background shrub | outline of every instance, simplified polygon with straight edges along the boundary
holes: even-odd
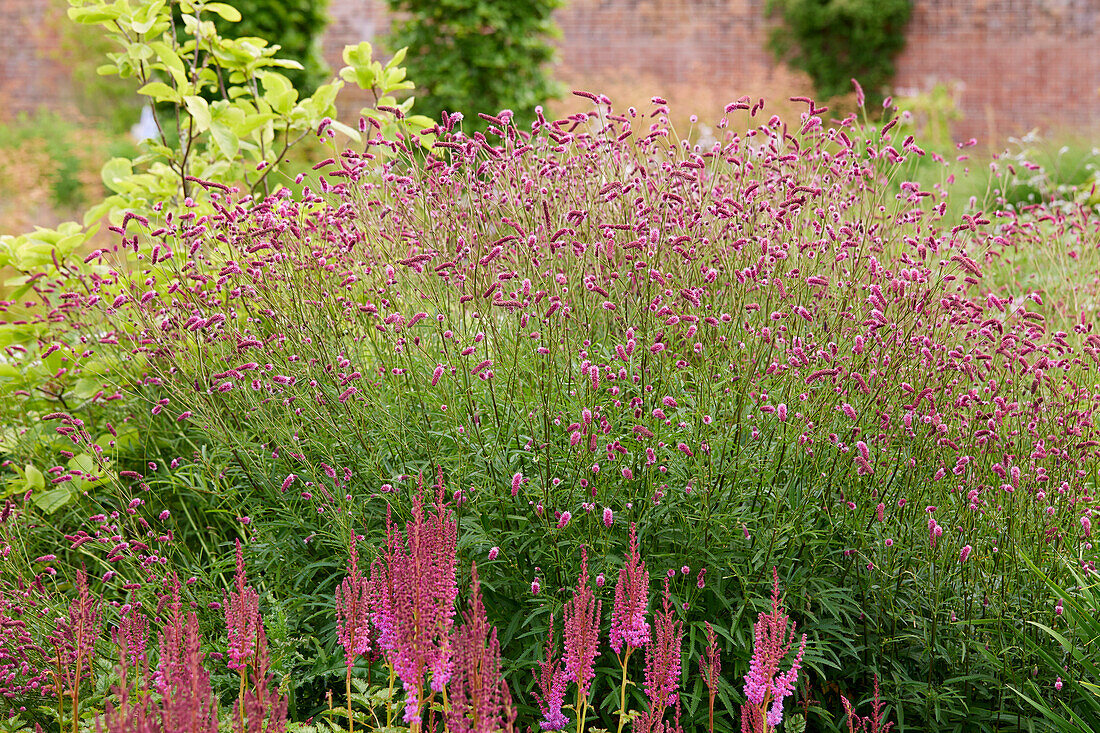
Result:
[[[904,30],[911,11],[911,0],[768,0],[769,13],[778,15],[781,22],[770,32],[769,43],[777,57],[806,72],[813,79],[818,97],[829,98],[850,92],[852,77],[860,82],[873,102],[881,99],[894,74],[893,58],[905,45]]]
[[[555,54],[548,39],[558,34],[551,17],[553,10],[562,5],[562,0],[533,0],[527,3],[504,0],[387,0],[390,8],[403,15],[388,41],[393,48],[409,47],[405,63],[421,91],[417,109],[436,120],[442,110],[463,113],[466,117],[463,127],[468,132],[485,129],[485,123],[475,113],[495,114],[504,109],[514,110],[518,124],[525,127],[534,119],[534,108],[558,93],[558,86],[547,76],[546,67]]]
[[[322,56],[320,42],[329,21],[327,11],[329,0],[233,0],[230,4],[238,10],[242,16],[240,22],[230,23],[219,17],[215,20],[219,34],[228,37],[258,37],[267,40],[269,44],[281,46],[278,57],[293,60],[302,65],[303,69],[287,69],[283,72],[302,96],[310,96],[326,79],[329,69]]]

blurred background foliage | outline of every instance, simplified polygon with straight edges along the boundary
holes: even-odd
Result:
[[[564,0],[387,0],[389,7],[401,17],[389,39],[390,48],[409,47],[405,63],[418,89],[418,111],[437,120],[442,110],[464,112],[463,129],[469,134],[476,130],[485,130],[486,123],[475,116],[477,112],[493,114],[505,109],[511,109],[520,128],[528,127],[535,116],[535,107],[560,94],[561,86],[550,77],[547,67],[555,57],[555,49],[549,40],[560,35],[551,13],[564,4]]]

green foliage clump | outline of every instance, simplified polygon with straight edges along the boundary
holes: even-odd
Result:
[[[841,95],[851,90],[851,78],[858,80],[874,100],[888,86],[894,73],[893,57],[905,46],[904,29],[911,12],[911,0],[769,0],[768,9],[770,15],[778,14],[783,21],[770,33],[769,44],[778,58],[809,74],[819,95],[825,98]]]
[[[240,22],[230,23],[219,16],[215,21],[219,34],[241,37],[258,37],[280,47],[279,56],[297,62],[302,69],[288,69],[283,73],[300,93],[310,94],[325,81],[329,69],[322,56],[320,40],[328,21],[327,10],[328,0],[232,0],[231,5],[239,11],[241,18]]]
[[[484,129],[485,124],[474,116],[477,112],[495,114],[504,109],[511,109],[521,127],[533,120],[535,107],[560,92],[544,70],[554,55],[554,49],[547,39],[559,33],[551,17],[552,11],[562,5],[562,0],[534,0],[527,2],[504,0],[387,0],[391,9],[408,17],[398,25],[391,37],[393,47],[408,47],[407,67],[425,95],[418,107],[427,115],[437,119],[442,111],[465,113],[465,130]]]

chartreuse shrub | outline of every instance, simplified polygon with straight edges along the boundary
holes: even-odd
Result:
[[[856,78],[864,87],[873,103],[880,100],[891,82],[894,72],[893,59],[905,46],[905,28],[912,9],[912,0],[768,0],[768,14],[778,16],[780,22],[770,31],[769,44],[778,58],[807,73],[813,81],[817,94],[824,99],[850,92],[850,80]]]
[[[39,428],[37,417],[59,410],[86,418],[86,426],[118,452],[142,444],[147,452],[163,436],[142,423],[128,394],[101,387],[104,379],[121,369],[142,367],[111,357],[92,359],[76,370],[72,357],[108,335],[98,332],[89,343],[72,342],[57,317],[70,302],[60,299],[86,278],[114,278],[88,244],[104,217],[128,242],[115,249],[134,266],[147,258],[154,263],[172,255],[166,250],[144,253],[132,249],[128,232],[154,215],[175,222],[188,221],[197,232],[217,209],[219,197],[234,187],[250,195],[264,195],[290,182],[284,168],[292,148],[314,134],[329,142],[336,131],[355,142],[368,127],[372,134],[394,135],[398,118],[407,136],[427,125],[427,118],[407,115],[412,99],[399,103],[393,94],[411,87],[397,59],[385,65],[373,59],[369,43],[347,48],[341,75],[303,97],[281,72],[302,65],[279,57],[263,39],[222,37],[212,18],[232,23],[242,17],[230,4],[186,0],[73,0],[68,14],[75,22],[102,26],[117,49],[98,71],[134,80],[157,121],[157,136],[141,142],[137,156],[111,158],[102,168],[102,179],[110,194],[87,210],[82,221],[25,234],[0,236],[0,265],[17,274],[7,278],[0,343],[7,357],[0,363],[0,411],[3,415],[2,452],[20,455],[20,476],[8,484],[7,494],[38,487],[45,468],[58,460],[68,441]],[[372,91],[379,107],[362,110],[371,122],[354,129],[334,120],[336,96],[346,82]],[[103,471],[95,479],[54,486],[32,500],[49,513],[77,500],[81,491],[110,475]],[[90,457],[79,451],[66,459],[79,466]],[[162,292],[167,283],[152,280],[149,292]],[[172,32],[173,11],[180,17],[179,35]],[[185,433],[175,429],[172,439],[188,443]],[[109,435],[109,423],[123,429],[119,435]]]
[[[842,695],[864,710],[877,677],[897,730],[1012,730],[1025,727],[1031,707],[1013,691],[1058,643],[1030,621],[1055,612],[1052,590],[1021,558],[1066,588],[1071,567],[1094,573],[1093,512],[1097,468],[1095,289],[1069,289],[1019,265],[1033,252],[1087,284],[1100,272],[1100,221],[1085,203],[1062,202],[1023,211],[947,213],[951,189],[894,179],[925,151],[910,137],[894,137],[895,120],[824,127],[813,105],[797,131],[741,101],[728,106],[721,139],[705,149],[678,139],[659,100],[652,115],[594,102],[589,114],[518,128],[511,114],[487,115],[488,137],[467,135],[444,116],[427,151],[407,129],[319,161],[308,188],[259,197],[193,180],[211,199],[143,213],[73,281],[53,285],[65,361],[54,366],[84,377],[88,388],[143,404],[141,421],[112,421],[112,430],[181,431],[178,453],[110,473],[109,437],[69,410],[28,411],[26,431],[69,441],[72,458],[16,479],[23,545],[116,574],[101,582],[109,593],[144,592],[149,553],[178,565],[199,603],[229,583],[223,554],[238,536],[261,571],[257,592],[285,617],[288,662],[303,717],[320,706],[325,690],[372,674],[338,649],[330,608],[352,533],[376,549],[394,540],[387,523],[409,520],[417,484],[440,474],[456,525],[456,573],[477,561],[480,588],[521,724],[536,724],[533,669],[543,659],[551,616],[606,620],[616,601],[611,582],[631,557],[630,526],[653,580],[667,579],[662,655],[683,623],[683,661],[717,644],[726,658],[713,689],[687,662],[678,667],[680,725],[701,730],[716,699],[715,730],[734,730],[762,581],[777,566],[790,616],[807,637],[795,699],[808,729],[838,729]],[[628,660],[597,645],[591,685],[573,699],[594,727],[618,726],[621,711],[653,710],[641,652]],[[80,539],[92,512],[137,555]],[[44,548],[42,496],[81,489],[48,519],[57,544]],[[1056,706],[1055,679],[1043,665],[1037,694]],[[587,572],[593,589],[568,591]]]
[[[234,0],[230,3],[241,16],[239,21],[230,21],[219,16],[214,18],[216,27],[221,35],[232,35],[238,37],[256,37],[264,39],[272,46],[279,46],[278,57],[298,62],[300,69],[286,69],[282,72],[303,97],[309,95],[326,80],[329,72],[321,53],[321,39],[328,22],[328,0]]]
[[[443,111],[466,114],[466,134],[485,130],[486,123],[475,115],[509,109],[515,113],[517,124],[524,129],[535,119],[535,108],[560,92],[546,70],[555,53],[549,39],[558,33],[551,13],[563,4],[562,0],[531,0],[523,3],[505,0],[387,0],[389,7],[398,13],[398,21],[390,38],[391,46],[409,48],[405,63],[424,96],[417,108],[436,120]]]

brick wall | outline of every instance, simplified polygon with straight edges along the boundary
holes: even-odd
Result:
[[[923,91],[940,82],[954,83],[963,120],[956,124],[956,136],[996,139],[1037,127],[1084,131],[1100,124],[1100,0],[916,0],[905,51],[897,59],[896,86],[902,90]],[[807,79],[775,64],[763,44],[768,23],[763,16],[765,0],[569,0],[556,17],[561,28],[559,76],[567,86],[605,92],[614,99],[631,101],[657,94],[709,116],[725,102],[746,93],[777,98],[807,91]],[[42,51],[49,46],[49,31],[39,30],[45,9],[58,0],[0,0],[0,114],[43,104],[63,105],[68,101],[63,64]],[[330,0],[332,21],[326,37],[327,56],[334,65],[340,64],[339,51],[344,44],[375,39],[391,26],[384,0]]]

